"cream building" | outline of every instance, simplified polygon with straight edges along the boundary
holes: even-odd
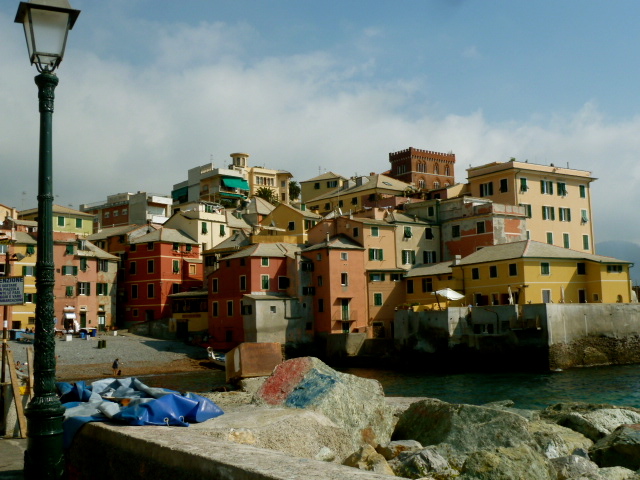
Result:
[[[468,185],[471,196],[490,199],[499,204],[524,206],[526,212],[528,239],[594,254],[594,234],[592,213],[590,184],[596,179],[591,176],[591,172],[549,165],[541,165],[513,160],[507,162],[495,162],[467,169],[468,175]]]

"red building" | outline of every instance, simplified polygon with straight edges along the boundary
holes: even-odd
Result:
[[[243,303],[244,295],[286,296],[291,288],[293,272],[288,272],[294,268],[295,252],[300,250],[296,245],[280,243],[258,243],[221,259],[217,270],[211,273],[207,280],[210,304],[209,311],[209,326],[210,342],[215,348],[228,350],[245,341],[245,336],[243,315],[252,315],[247,304]]]
[[[421,190],[430,190],[448,186],[454,184],[455,153],[442,153],[417,149],[411,147],[407,149],[389,154],[389,160],[391,164],[391,168],[389,176],[398,180],[415,185]]]
[[[125,325],[139,322],[171,317],[171,302],[168,296],[171,294],[200,289],[203,287],[203,267],[200,255],[200,246],[196,241],[178,230],[166,228],[153,229],[149,228],[149,233],[130,239],[125,265],[126,270],[124,283],[126,292]]]

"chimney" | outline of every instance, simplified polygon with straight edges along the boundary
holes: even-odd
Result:
[[[455,255],[454,258],[452,265],[452,266],[456,266],[460,264],[461,259],[461,255]]]

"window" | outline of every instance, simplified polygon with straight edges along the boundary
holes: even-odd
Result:
[[[379,227],[371,227],[371,236],[374,237],[378,237],[379,235]]]
[[[246,275],[242,275],[239,277],[240,287],[240,291],[246,291],[247,287]]]
[[[423,263],[426,264],[432,263],[436,263],[437,259],[436,255],[436,251],[423,251]]]
[[[375,293],[373,294],[374,306],[382,306],[383,304],[383,294],[381,293]]]
[[[384,249],[371,248],[367,251],[369,251],[369,260],[373,261],[374,260],[382,261],[384,259],[383,250]]]
[[[72,275],[77,276],[78,274],[78,267],[76,266],[63,266],[62,269],[62,274],[65,275]]]
[[[497,266],[493,265],[489,267],[489,274],[490,278],[496,278],[498,277],[498,273]]]
[[[147,273],[154,273],[155,269],[155,265],[154,260],[148,260],[147,263]]]
[[[186,252],[191,252],[193,247],[194,246],[190,244],[186,244],[185,246]]]
[[[82,227],[82,223],[83,223],[82,219],[78,218],[76,219],[75,220],[75,224],[76,228],[81,229]]]
[[[563,244],[564,248],[570,248],[570,237],[569,233],[563,233]]]
[[[500,180],[500,184],[499,191],[502,193],[508,192],[508,179],[505,178]]]
[[[426,184],[425,185],[425,181],[424,179],[420,179],[418,182],[418,186],[420,189],[424,189]]]
[[[122,215],[127,215],[128,211],[128,209],[127,208],[123,208],[122,211]]]
[[[607,265],[607,273],[622,273],[623,269],[622,265]]]
[[[541,290],[542,295],[542,299],[543,303],[551,303],[551,290],[546,289],[542,289],[544,290]]]
[[[476,223],[476,233],[479,234],[484,234],[485,232],[485,222],[483,221]]]
[[[327,181],[327,188],[336,188],[338,185],[338,181],[336,180],[330,180],[332,181]]]
[[[586,234],[582,236],[583,242],[583,249],[586,250],[590,250],[590,242],[589,235],[586,235]]]
[[[103,272],[108,272],[109,270],[109,262],[106,260],[98,260],[98,271]]]
[[[132,275],[137,273],[137,265],[135,261],[131,261],[129,265],[129,274],[133,274]]]
[[[586,198],[586,185],[579,185],[579,192],[580,198]]]
[[[577,265],[577,274],[580,275],[586,275],[586,263],[582,262],[578,262]]]
[[[416,255],[414,250],[402,250],[402,264],[415,264],[416,259]]]
[[[135,244],[131,244],[130,247],[130,251],[133,252],[137,251],[137,245]]]
[[[431,228],[425,228],[425,239],[430,240],[434,238],[433,232]]]
[[[397,282],[402,280],[402,275],[398,273],[391,273],[390,277],[391,281]]]
[[[405,226],[404,229],[404,237],[406,238],[410,238],[413,236],[412,233],[412,228],[409,226]]]
[[[105,219],[110,218],[110,212],[106,211],[108,212],[104,212],[104,217]]]
[[[540,267],[541,265],[541,275],[550,275],[550,263],[546,262],[541,262]]]
[[[213,278],[212,281],[212,289],[211,287],[212,293],[218,293],[219,282],[218,278]]]
[[[480,184],[480,197],[484,197],[493,195],[493,182],[490,182],[486,183]]]
[[[153,251],[154,249],[154,242],[147,242],[147,250],[149,251]]]
[[[320,184],[319,182],[315,182],[314,185],[314,189],[320,189]]]
[[[212,302],[212,316],[214,317],[218,317],[219,315],[219,304],[217,301],[213,301],[215,302]]]
[[[581,212],[581,223],[586,223],[589,221],[587,209],[582,209]]]
[[[547,194],[552,195],[553,193],[553,181],[542,180],[540,181],[541,189],[541,193],[543,194]]]
[[[513,263],[509,264],[509,276],[517,276],[518,272],[517,271],[517,264]]]
[[[172,260],[172,271],[174,274],[178,274],[180,271],[180,262],[181,261],[173,259],[175,260]]]
[[[78,282],[78,295],[90,295],[90,283],[88,282]]]
[[[451,234],[453,238],[459,238],[460,236],[460,226],[458,225],[452,225],[451,229]]]
[[[371,282],[377,282],[384,281],[385,279],[385,274],[383,273],[371,273],[369,276],[370,283]]]
[[[566,183],[562,182],[557,182],[557,195],[562,196],[566,196],[567,194]]]
[[[325,203],[324,208],[326,210],[330,210],[331,206],[330,203]]]
[[[268,267],[269,265],[269,257],[261,257],[261,266]]]
[[[520,178],[520,192],[523,193],[527,191],[528,189],[527,178]]]
[[[344,272],[342,272],[340,281],[342,286],[348,286],[348,273]]]
[[[553,245],[553,232],[546,232],[546,242],[551,245]]]
[[[155,297],[155,290],[154,285],[153,283],[149,283],[148,285],[147,283],[147,298],[149,298],[150,299]]]
[[[472,268],[471,273],[472,279],[477,280],[480,278],[479,272],[479,268]]]
[[[521,207],[524,207],[525,211],[525,214],[527,218],[532,218],[532,206],[529,204],[520,204]]]
[[[6,254],[8,251],[8,245],[6,244],[0,244],[0,254]]]
[[[294,221],[290,221],[289,223],[288,221],[288,228],[287,226],[288,231],[294,231],[295,229],[295,223]]]
[[[65,289],[65,296],[68,297],[73,297],[75,294],[75,290],[74,286],[66,286]]]
[[[36,293],[24,293],[23,297],[24,301],[24,303],[36,303],[37,295]]]
[[[113,211],[113,217],[117,217],[119,215],[119,211],[117,209]]]
[[[33,266],[23,266],[22,268],[22,272],[23,276],[34,276],[35,274],[35,267]]]
[[[70,244],[68,245],[66,245],[65,254],[72,255],[74,254],[74,245]]]
[[[208,233],[208,229],[207,222],[201,222],[201,234],[206,234]]]
[[[270,278],[269,275],[261,275],[261,289],[264,290],[269,290],[269,282]]]
[[[80,270],[85,271],[87,270],[87,258],[85,257],[81,257],[80,260]]]
[[[414,285],[413,280],[407,280],[406,285],[407,294],[413,294],[414,292]]]
[[[228,300],[227,303],[227,316],[233,316],[233,302],[232,300]]]
[[[133,299],[137,299],[138,297],[138,286],[137,284],[133,284],[132,286],[131,284],[131,298]]]
[[[287,289],[290,285],[290,279],[287,277],[283,276],[279,276],[278,279],[278,288],[279,290],[283,290]]]
[[[358,227],[354,227],[353,230],[353,235],[354,237],[358,237],[359,235],[359,229]]]
[[[559,219],[560,221],[569,222],[571,221],[571,212],[570,208],[562,208],[562,207],[558,209],[559,213]]]
[[[318,312],[320,313],[324,312],[324,300],[322,299],[318,299]]]
[[[348,260],[348,252],[341,252],[340,255],[340,259],[345,261]]]
[[[61,216],[58,216],[57,219],[57,225],[63,227],[65,226],[65,218]]]
[[[543,220],[555,220],[555,208],[552,206],[542,206],[542,214]]]
[[[422,291],[425,293],[432,292],[433,290],[433,280],[430,278],[423,278],[422,281]]]
[[[97,295],[108,295],[108,284],[106,283],[97,283],[96,286]]]

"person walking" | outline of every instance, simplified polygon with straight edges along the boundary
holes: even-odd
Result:
[[[113,374],[114,376],[118,375],[120,364],[119,360],[120,359],[116,358],[113,363],[112,366]]]

